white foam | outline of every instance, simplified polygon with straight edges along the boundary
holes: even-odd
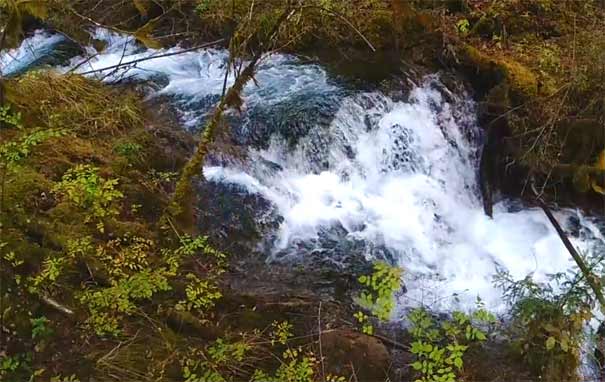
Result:
[[[293,151],[283,141],[275,140],[268,150],[252,153],[257,156],[280,165],[284,169],[271,176],[259,169],[245,175],[233,169],[221,171],[221,180],[240,184],[272,201],[285,219],[281,225],[276,250],[283,250],[294,241],[315,239],[322,228],[337,224],[346,228],[350,236],[382,244],[397,254],[397,261],[406,271],[405,277],[409,292],[402,299],[402,305],[428,304],[437,309],[451,309],[453,299],[446,297],[458,294],[461,306],[472,306],[477,296],[485,300],[489,307],[498,310],[504,309],[500,291],[493,286],[493,276],[498,266],[507,270],[518,280],[532,274],[537,281],[547,281],[549,274],[566,271],[573,263],[556,233],[541,210],[529,209],[510,213],[504,203],[495,206],[493,220],[484,215],[477,185],[477,142],[471,138],[478,132],[474,117],[473,105],[461,98],[454,104],[446,102],[438,91],[428,84],[413,91],[410,103],[394,102],[379,93],[370,93],[346,99],[328,129],[324,131],[329,170],[312,172],[313,165],[306,159],[314,141],[302,140]],[[563,222],[574,212],[564,211],[557,213]],[[376,120],[375,126],[369,130],[366,122],[368,118]],[[216,179],[217,169],[205,173],[209,178]],[[353,157],[347,153],[347,145],[353,149]]]
[[[64,71],[77,67],[76,72],[92,76],[107,82],[114,82],[118,80],[129,79],[140,81],[159,78],[165,79],[164,86],[154,94],[178,96],[185,104],[195,108],[197,102],[222,94],[228,54],[227,50],[210,48],[197,51],[183,52],[183,48],[177,46],[169,49],[146,49],[137,44],[133,37],[120,35],[100,28],[94,32],[94,38],[106,42],[106,47],[100,52],[88,46],[88,57],[74,57]],[[284,99],[320,86],[328,87],[326,73],[316,65],[300,65],[294,56],[279,54],[273,54],[262,58],[254,80],[248,83],[243,92],[243,97],[247,106],[262,102],[268,104],[277,103]],[[197,110],[182,110],[186,126],[195,126],[200,116]],[[115,69],[114,66],[135,61],[145,59],[134,64]],[[227,87],[233,83],[234,75],[231,71],[227,79]],[[163,55],[181,52],[177,55],[167,56]],[[157,57],[150,60],[146,58]]]
[[[64,37],[58,34],[54,34],[41,30],[36,30],[33,35],[23,40],[18,48],[13,49],[6,51],[0,52],[0,70],[4,76],[10,76],[18,73],[27,68],[40,58],[46,55],[59,43],[64,41]]]

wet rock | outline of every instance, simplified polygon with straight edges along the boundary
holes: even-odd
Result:
[[[379,339],[351,330],[343,329],[324,333],[321,337],[322,350],[325,357],[325,361],[326,373],[331,373],[335,375],[356,375],[358,381],[379,381],[388,380],[391,361],[391,356],[385,345]]]
[[[335,90],[333,94],[304,94],[273,104],[259,104],[250,109],[247,117],[239,124],[233,124],[234,139],[239,145],[250,146],[257,148],[267,148],[272,137],[278,136],[287,141],[289,145],[294,146],[302,137],[306,136],[311,128],[318,125],[323,126],[328,126],[339,107],[341,96]]]
[[[227,251],[231,256],[246,257],[259,251],[258,245],[260,238],[277,229],[281,220],[270,203],[259,194],[250,193],[240,185],[209,181],[199,187],[199,209],[198,220],[201,231],[217,240],[217,244],[221,250]]]

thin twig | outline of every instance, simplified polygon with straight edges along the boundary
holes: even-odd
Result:
[[[542,209],[551,223],[554,227],[561,240],[580,270],[583,274],[587,282],[593,291],[602,311],[605,312],[605,297],[603,296],[602,289],[596,276],[592,272],[575,248],[567,236],[567,235],[548,207],[540,197],[535,187],[534,181],[531,188],[536,198],[535,198],[538,204]]]
[[[121,67],[125,67],[149,60],[174,56],[194,51],[207,48],[224,42],[223,38],[207,43],[195,46],[194,47],[177,51],[160,54],[157,54],[126,62],[119,64],[113,65],[106,67],[92,70],[80,73],[79,74],[83,75],[87,75],[104,71],[114,69]]]
[[[325,365],[322,346],[322,338],[321,317],[321,311],[322,303],[320,300],[318,308],[318,335],[319,353],[321,362],[322,374],[322,380],[326,379],[325,378]]]

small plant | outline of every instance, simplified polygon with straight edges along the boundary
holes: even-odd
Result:
[[[50,337],[53,333],[53,331],[48,325],[50,322],[46,317],[42,316],[41,317],[30,319],[30,322],[32,326],[32,339],[36,340],[43,339]]]
[[[9,170],[30,155],[34,147],[42,143],[51,138],[59,137],[65,134],[63,130],[46,130],[36,129],[15,141],[10,141],[0,146],[0,164],[4,164]]]
[[[362,331],[364,334],[373,335],[374,333],[374,328],[370,321],[369,322],[369,317],[364,313],[360,311],[357,312],[353,314],[359,324],[362,326]]]
[[[198,4],[196,7],[196,12],[199,14],[203,14],[207,12],[210,8],[211,4],[211,0],[199,0]]]
[[[68,260],[62,257],[57,257],[55,258],[48,258],[44,260],[41,271],[35,276],[30,278],[29,281],[28,289],[30,293],[38,293],[42,289],[49,289],[56,288],[56,281],[62,273]]]
[[[391,266],[385,262],[379,261],[374,263],[373,268],[373,273],[370,275],[361,275],[358,280],[363,287],[357,302],[360,306],[368,311],[381,321],[385,321],[389,319],[395,306],[395,294],[401,289],[401,281],[402,271],[400,268]],[[363,333],[371,335],[374,333],[374,328],[370,321],[370,316],[360,311],[353,314],[360,326]]]
[[[4,354],[0,355],[0,381],[18,381],[23,380],[25,375],[31,375],[31,353],[19,353],[14,355],[8,355]]]
[[[186,294],[186,300],[180,301],[177,305],[178,309],[190,311],[194,309],[203,312],[209,310],[215,306],[215,302],[222,297],[222,294],[215,283],[210,280],[201,280],[195,275],[191,273],[188,273],[185,278],[189,280],[185,290]]]
[[[282,355],[281,364],[273,376],[266,373],[260,370],[255,370],[250,382],[314,382],[316,373],[315,371],[319,362],[313,353],[306,353],[300,348],[286,350]],[[325,379],[330,382],[339,382],[344,381],[344,378],[336,376],[330,375]]]
[[[114,148],[114,152],[121,156],[125,157],[129,162],[133,162],[137,160],[140,156],[143,148],[140,144],[132,142],[122,142],[124,143],[117,144]]]
[[[96,221],[98,230],[104,233],[104,219],[117,216],[119,212],[115,202],[123,198],[123,194],[115,188],[119,180],[115,179],[105,179],[98,175],[98,168],[88,165],[77,165],[76,167],[68,170],[59,183],[57,183],[53,189],[54,192],[65,197],[76,206],[87,211],[85,222]]]
[[[410,330],[413,340],[411,347],[411,352],[417,360],[410,365],[420,375],[416,382],[456,382],[458,373],[463,369],[464,362],[463,357],[470,344],[480,342],[487,339],[485,332],[478,327],[495,321],[495,317],[484,309],[479,299],[478,301],[479,308],[470,315],[460,312],[454,312],[450,319],[440,323],[435,319],[423,308],[412,310],[407,317],[412,325]]]
[[[164,184],[168,184],[174,182],[178,177],[178,172],[168,172],[158,171],[153,169],[148,172],[149,178],[152,184],[156,187],[160,187],[164,185]]]
[[[371,312],[375,316],[380,320],[385,321],[389,319],[395,306],[395,293],[400,290],[402,270],[397,267],[393,267],[383,261],[379,261],[373,264],[373,273],[370,275],[363,275],[359,277],[358,281],[364,288],[361,292],[358,301],[359,305]]]
[[[186,382],[219,382],[227,380],[223,376],[223,371],[228,372],[231,367],[235,367],[243,361],[247,353],[251,350],[251,346],[244,341],[228,342],[221,338],[219,338],[204,350],[196,349],[190,349],[189,353],[182,362],[182,375]]]
[[[21,365],[21,361],[18,357],[8,356],[3,356],[0,360],[0,376],[5,376],[9,373],[11,373],[17,371]]]
[[[470,29],[470,25],[469,21],[465,18],[461,19],[456,23],[456,28],[459,34],[460,33],[462,35],[466,35],[469,33]]]
[[[86,322],[98,335],[103,336],[107,335],[116,336],[122,333],[118,325],[124,316],[132,315],[137,308],[139,302],[151,299],[156,292],[167,291],[171,289],[165,273],[163,269],[153,271],[144,270],[122,279],[112,281],[112,286],[107,288],[95,289],[89,289],[83,292],[80,296],[80,302],[88,307],[89,311],[89,317]]]
[[[151,240],[139,237],[126,237],[109,241],[106,245],[97,247],[96,257],[104,262],[109,273],[114,278],[125,278],[132,274],[146,269],[149,265],[149,258],[154,250],[154,244]]]
[[[280,345],[285,345],[289,339],[293,336],[292,332],[293,326],[288,321],[284,321],[280,322],[274,321],[272,324],[272,330],[270,334],[271,342],[272,347],[277,343],[282,344]]]

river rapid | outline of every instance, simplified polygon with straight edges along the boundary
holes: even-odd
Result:
[[[493,219],[484,215],[478,181],[479,154],[483,139],[473,98],[463,87],[447,88],[436,74],[391,92],[381,87],[352,85],[317,64],[289,55],[275,54],[264,58],[254,81],[245,86],[243,111],[228,113],[234,145],[245,151],[245,160],[210,160],[203,172],[212,183],[230,186],[223,189],[252,194],[263,200],[266,211],[258,216],[274,220],[272,231],[261,239],[257,247],[266,255],[268,268],[275,261],[295,263],[318,259],[339,270],[355,259],[386,260],[403,268],[407,292],[399,297],[400,308],[422,305],[438,310],[473,307],[478,296],[493,310],[504,312],[507,307],[492,279],[497,270],[507,270],[516,280],[531,276],[537,281],[546,282],[549,274],[568,271],[574,264],[542,210],[526,207],[518,200],[503,199],[494,206]],[[184,129],[198,130],[222,93],[227,52],[216,48],[138,62],[127,69],[87,73],[106,82],[131,81],[147,84],[148,97],[163,97],[174,105]],[[134,43],[133,39],[97,29],[94,36],[108,44],[101,53],[91,47],[59,63],[48,59],[64,41],[60,36],[41,31],[24,41],[20,48],[3,54],[0,59],[5,75],[15,75],[37,65],[50,63],[58,70],[85,73],[116,64],[181,50],[177,47],[163,50],[148,50]],[[605,242],[600,223],[574,210],[556,210],[555,215],[571,234],[573,243],[584,252]]]

